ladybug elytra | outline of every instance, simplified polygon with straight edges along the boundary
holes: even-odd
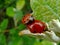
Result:
[[[26,14],[22,19],[22,23],[26,25],[29,30],[33,33],[43,33],[46,29],[47,27],[45,23],[39,20],[34,19],[34,17],[30,14]]]

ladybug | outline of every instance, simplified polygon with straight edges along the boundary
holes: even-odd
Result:
[[[33,17],[34,16],[30,14],[26,14],[22,19],[22,23],[26,25],[26,26],[30,31],[32,33],[44,33],[42,32],[46,31],[47,27],[45,23],[39,20],[37,20]]]

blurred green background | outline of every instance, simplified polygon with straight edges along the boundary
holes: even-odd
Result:
[[[35,37],[30,37],[26,35],[20,36],[18,35],[19,31],[20,31],[26,28],[26,26],[22,24],[21,20],[24,15],[28,13],[32,13],[33,11],[33,15],[37,18],[35,19],[41,20],[45,22],[49,22],[51,19],[56,18],[54,19],[59,19],[59,13],[60,15],[59,11],[60,13],[59,9],[55,9],[58,7],[60,7],[59,5],[59,3],[60,5],[59,0],[55,0],[51,1],[52,0],[45,0],[47,1],[43,0],[0,0],[0,45],[53,45],[53,43],[45,40],[39,39],[33,38]],[[58,5],[56,5],[56,1],[58,1]]]

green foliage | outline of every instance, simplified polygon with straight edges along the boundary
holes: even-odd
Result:
[[[5,0],[5,4],[10,4],[12,1],[13,0]]]
[[[23,43],[22,44],[22,39],[17,38],[20,40],[18,40],[16,39],[12,41],[10,41],[8,45],[22,45]],[[15,38],[14,36],[13,38]]]
[[[0,1],[0,9],[2,9],[4,7],[4,0],[3,1],[1,0]]]
[[[0,32],[4,32],[8,25],[8,19],[5,19],[1,22],[0,27]]]
[[[6,39],[4,35],[2,34],[0,34],[0,45],[6,45]]]
[[[22,41],[23,41],[21,37],[19,37],[18,32],[19,31],[15,29],[11,29],[10,32],[10,40],[8,44],[9,45],[22,45]]]
[[[35,45],[53,45],[53,43],[45,40],[40,42],[39,39],[37,39],[34,44]]]
[[[60,10],[59,6],[60,8],[59,4],[60,5],[59,1],[60,3],[60,0],[37,0],[39,1],[35,0],[30,0],[31,7],[33,11],[33,14],[36,18],[37,19],[47,22],[51,20],[52,19],[60,19],[59,17],[60,13],[60,11],[58,10]]]
[[[22,45],[22,41],[23,41],[21,37],[18,35],[19,31],[14,28],[12,29],[10,29],[9,34],[10,32],[9,36],[10,34],[9,39],[8,45]]]
[[[21,11],[16,11],[14,18],[16,22],[17,20],[17,22],[22,20],[23,14],[23,12]]]
[[[14,17],[15,13],[13,9],[15,8],[12,7],[8,7],[6,11],[6,14],[10,17]]]
[[[17,30],[13,28],[14,29],[10,29],[9,33],[13,35],[16,34],[17,34]]]
[[[24,6],[25,4],[25,0],[18,0],[16,3],[16,8],[17,10],[21,10]]]
[[[18,26],[18,30],[20,30],[20,31],[26,28],[27,27],[23,24],[21,24]]]
[[[13,17],[15,25],[16,27],[17,25],[18,24],[16,23],[21,22],[23,16],[23,12],[21,11],[16,11],[15,16]]]
[[[23,38],[23,45],[34,45],[35,41],[35,38],[26,36],[21,37]]]
[[[41,42],[41,45],[53,45],[53,42],[50,42],[45,40]]]

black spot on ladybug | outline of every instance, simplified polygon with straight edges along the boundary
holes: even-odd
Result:
[[[25,21],[24,20],[24,22],[25,22]]]
[[[27,21],[29,20],[28,18]]]

